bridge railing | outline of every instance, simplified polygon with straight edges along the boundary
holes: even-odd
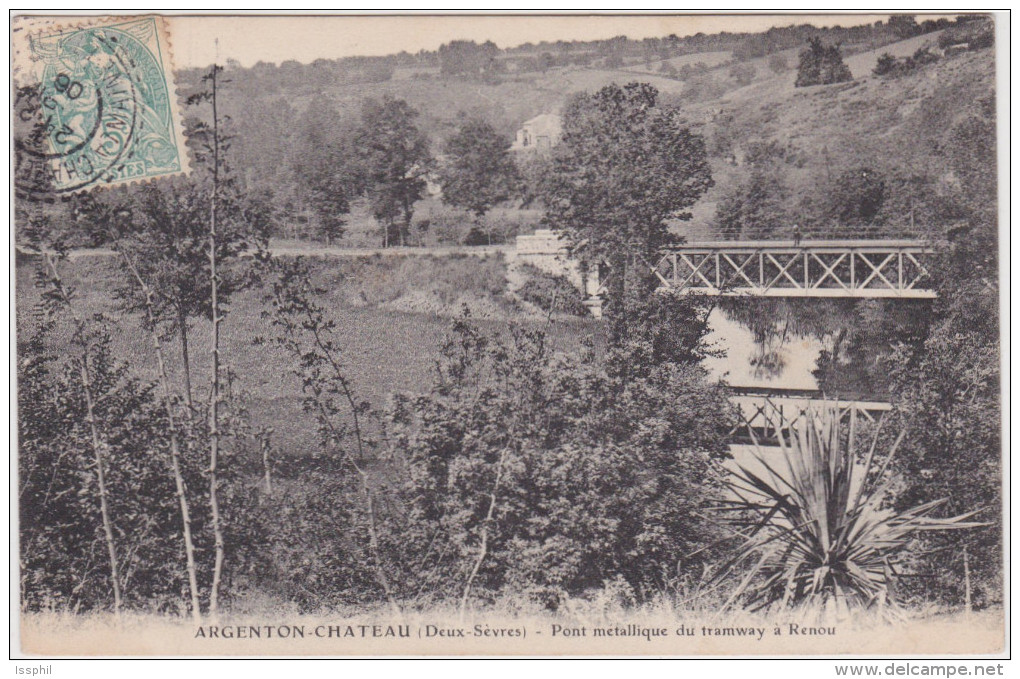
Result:
[[[738,411],[739,421],[730,433],[730,440],[734,443],[755,443],[766,446],[778,446],[778,436],[786,438],[809,418],[828,416],[834,411],[841,420],[855,419],[862,423],[879,421],[893,407],[889,402],[854,400],[836,400],[796,396],[779,396],[770,394],[736,393],[729,398]]]
[[[925,242],[912,240],[817,240],[813,241],[725,241],[694,243],[673,248],[665,252],[653,270],[664,287],[678,292],[736,296],[746,295],[788,297],[881,297],[932,298],[936,294],[925,286],[929,278],[925,263],[932,252]]]

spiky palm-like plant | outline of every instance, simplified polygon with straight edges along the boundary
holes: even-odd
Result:
[[[759,611],[778,603],[783,607],[803,604],[842,609],[894,604],[892,593],[893,566],[914,535],[923,531],[969,528],[983,525],[969,520],[976,511],[948,519],[931,516],[946,499],[929,502],[905,511],[897,511],[888,504],[891,480],[887,468],[904,436],[898,437],[878,469],[874,465],[879,432],[874,437],[863,461],[857,455],[853,418],[848,433],[843,431],[837,407],[828,407],[806,412],[798,427],[778,436],[782,455],[771,453],[772,464],[758,444],[751,455],[759,469],[750,469],[756,465],[738,464],[728,483],[734,499],[724,501],[723,507],[736,513],[740,545],[734,557],[717,572],[717,579],[733,573],[742,564],[752,564],[729,599],[727,607],[746,596],[746,607]]]

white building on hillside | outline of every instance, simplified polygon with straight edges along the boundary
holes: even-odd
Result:
[[[559,142],[562,131],[562,124],[561,117],[556,114],[549,113],[539,115],[523,123],[522,127],[517,131],[515,141],[511,147],[511,151],[546,151],[554,146]]]

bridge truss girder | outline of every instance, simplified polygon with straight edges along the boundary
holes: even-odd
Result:
[[[934,298],[936,292],[923,286],[930,276],[924,264],[931,251],[925,243],[917,241],[814,241],[801,243],[763,242],[717,242],[686,245],[667,251],[653,269],[663,288],[686,294],[783,297]]]
[[[847,422],[852,418],[862,423],[879,421],[892,407],[891,403],[877,401],[831,400],[797,396],[777,396],[769,394],[745,394],[733,394],[730,399],[738,411],[739,422],[728,434],[732,443],[756,443],[762,446],[777,446],[780,434],[786,440],[809,418],[825,416],[833,410],[837,410],[839,419]]]

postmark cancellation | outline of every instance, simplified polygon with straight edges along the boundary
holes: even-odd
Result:
[[[185,173],[189,164],[174,81],[170,41],[166,22],[158,15],[120,20],[58,25],[50,20],[26,18],[14,27],[15,127],[22,127],[15,150],[15,186],[19,194],[67,194],[107,185],[120,184]]]

